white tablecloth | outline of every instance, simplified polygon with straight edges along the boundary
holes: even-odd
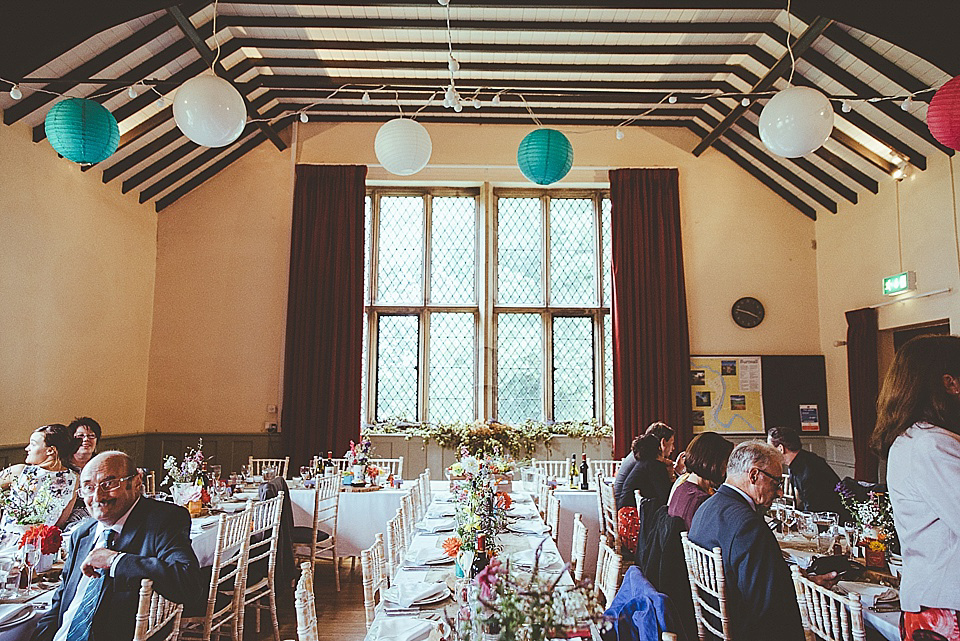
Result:
[[[17,624],[6,626],[0,626],[0,641],[29,641],[36,627],[37,621],[46,609],[35,608],[31,617]],[[53,590],[49,590],[31,600],[30,603],[47,604],[52,600]]]

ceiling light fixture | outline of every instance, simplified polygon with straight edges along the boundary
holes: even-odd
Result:
[[[841,111],[844,113],[850,113],[852,109],[852,106],[849,100],[844,99],[841,104]]]
[[[910,111],[913,105],[912,96],[908,96],[901,104],[901,109],[906,112]]]
[[[14,84],[11,88],[9,92],[10,97],[14,100],[20,100],[22,97],[22,92],[18,84]]]
[[[749,97],[743,97],[740,102],[741,106],[744,107],[748,107],[751,103],[751,101]]]
[[[615,135],[617,140],[623,140],[624,138],[624,133],[621,128],[617,128],[616,131]]]
[[[677,103],[678,98],[674,95],[670,95],[667,100],[669,104],[673,104]]]
[[[301,123],[305,123],[305,124],[309,122],[309,117],[306,112],[300,112],[299,118]]]
[[[370,104],[372,101],[371,97],[369,93],[365,91],[362,96],[360,101],[364,104]]]

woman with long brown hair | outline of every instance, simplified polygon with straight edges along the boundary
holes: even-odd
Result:
[[[960,483],[960,336],[920,336],[901,346],[885,379],[878,403],[878,419],[872,438],[873,447],[888,458],[887,477],[895,524],[904,560],[900,592],[901,606],[901,638],[910,641],[933,638],[960,641],[960,576],[953,564],[960,558],[960,504],[955,493]]]

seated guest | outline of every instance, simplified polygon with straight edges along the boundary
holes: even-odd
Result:
[[[32,641],[128,641],[133,638],[141,578],[152,579],[156,592],[176,603],[201,602],[207,593],[201,584],[199,564],[190,542],[190,517],[185,508],[141,497],[141,479],[131,459],[122,452],[104,452],[90,460],[81,473],[79,491],[92,518],[75,529],[71,537],[70,551],[49,609],[40,617]]]
[[[643,436],[638,437],[633,441],[632,450],[623,460],[614,483],[614,491],[618,513],[618,524],[621,540],[632,553],[635,549],[637,530],[637,520],[636,501],[634,491],[638,489],[643,497],[652,499],[658,506],[666,504],[671,482],[668,470],[660,458],[672,452],[674,440],[674,429],[660,422],[651,425]]]
[[[775,498],[781,494],[783,465],[783,457],[775,448],[763,443],[754,441],[742,443],[733,449],[728,462],[725,481],[713,496],[706,500],[695,513],[689,532],[690,541],[707,550],[717,547],[721,548],[726,586],[727,607],[733,639],[740,641],[764,641],[770,639],[804,641],[804,635],[797,599],[791,575],[774,534],[762,516],[763,508],[769,508]]]
[[[733,444],[715,432],[705,432],[696,436],[687,447],[684,460],[687,473],[685,480],[677,485],[670,498],[668,506],[668,513],[683,519],[688,531],[695,513],[702,503],[708,499],[719,485],[723,483],[725,477],[728,458],[733,448]]]
[[[0,472],[0,487],[11,490],[18,494],[24,504],[33,504],[35,514],[43,524],[63,527],[67,520],[75,500],[77,474],[70,466],[70,460],[77,448],[77,442],[67,427],[61,424],[51,424],[39,428],[32,433],[26,449],[25,464],[14,465]],[[15,523],[17,519],[8,512],[4,517],[4,525]]]
[[[835,489],[840,480],[838,476],[824,459],[815,453],[803,449],[798,432],[790,427],[774,427],[769,431],[767,442],[781,453],[789,470],[790,479],[795,495],[797,508],[803,511],[812,512],[827,511],[847,515],[839,496]]]
[[[88,417],[78,417],[69,424],[68,428],[73,434],[80,444],[72,459],[73,466],[80,470],[85,466],[94,455],[102,433],[101,427],[97,421]]]
[[[68,428],[73,434],[79,444],[77,451],[71,459],[72,466],[80,471],[94,455],[102,433],[101,427],[97,421],[88,417],[78,417],[69,424]],[[64,526],[67,530],[89,517],[89,515],[82,500],[76,500]]]

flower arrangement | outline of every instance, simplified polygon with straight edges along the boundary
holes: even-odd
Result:
[[[539,572],[539,560],[542,549],[541,543],[531,572],[514,571],[509,562],[504,563],[495,558],[474,579],[474,593],[460,612],[458,622],[452,625],[457,641],[479,641],[486,634],[495,633],[501,641],[540,641],[577,636],[580,631],[588,633],[589,622],[593,622],[604,628],[607,624],[600,600],[589,579],[577,583],[560,585],[565,573],[561,573],[553,579]]]
[[[892,507],[887,493],[865,486],[854,480],[847,478],[840,482],[835,489],[838,494],[844,507],[850,514],[855,523],[871,540],[868,544],[875,551],[883,551],[889,548],[894,553],[898,553],[900,548],[894,522]]]
[[[55,499],[51,487],[52,478],[44,474],[29,483],[26,487],[20,486],[16,483],[12,484],[0,493],[0,505],[8,518],[13,520],[17,525],[32,525],[43,524]]]
[[[497,549],[496,534],[504,529],[506,522],[506,510],[509,506],[509,497],[503,499],[495,490],[496,475],[491,472],[487,459],[470,455],[466,448],[461,448],[461,459],[450,468],[461,474],[462,480],[451,481],[451,487],[457,506],[456,513],[458,546],[457,551],[471,552],[476,550],[476,544],[479,533],[486,534],[486,543],[488,551]]]
[[[40,550],[40,554],[52,554],[57,552],[60,548],[63,542],[61,530],[57,526],[40,525],[36,525],[27,529],[21,537],[18,548],[22,548],[30,543]]]
[[[480,455],[495,447],[519,458],[529,458],[533,456],[538,446],[542,444],[549,449],[552,436],[559,435],[580,439],[586,446],[587,441],[597,442],[612,435],[612,428],[599,422],[593,418],[581,421],[547,422],[528,420],[518,425],[494,421],[457,422],[448,424],[436,423],[418,423],[395,418],[371,426],[363,434],[402,434],[408,439],[418,435],[426,441],[434,440],[441,447],[453,449],[465,447]]]
[[[372,444],[369,438],[364,435],[358,444],[351,440],[349,449],[344,455],[347,461],[351,465],[367,465],[369,460],[369,455],[371,450]]]
[[[167,473],[161,485],[168,485],[172,483],[195,483],[200,472],[204,460],[202,438],[200,438],[197,449],[188,449],[182,460],[178,461],[175,456],[168,456],[164,458],[163,466]]]

